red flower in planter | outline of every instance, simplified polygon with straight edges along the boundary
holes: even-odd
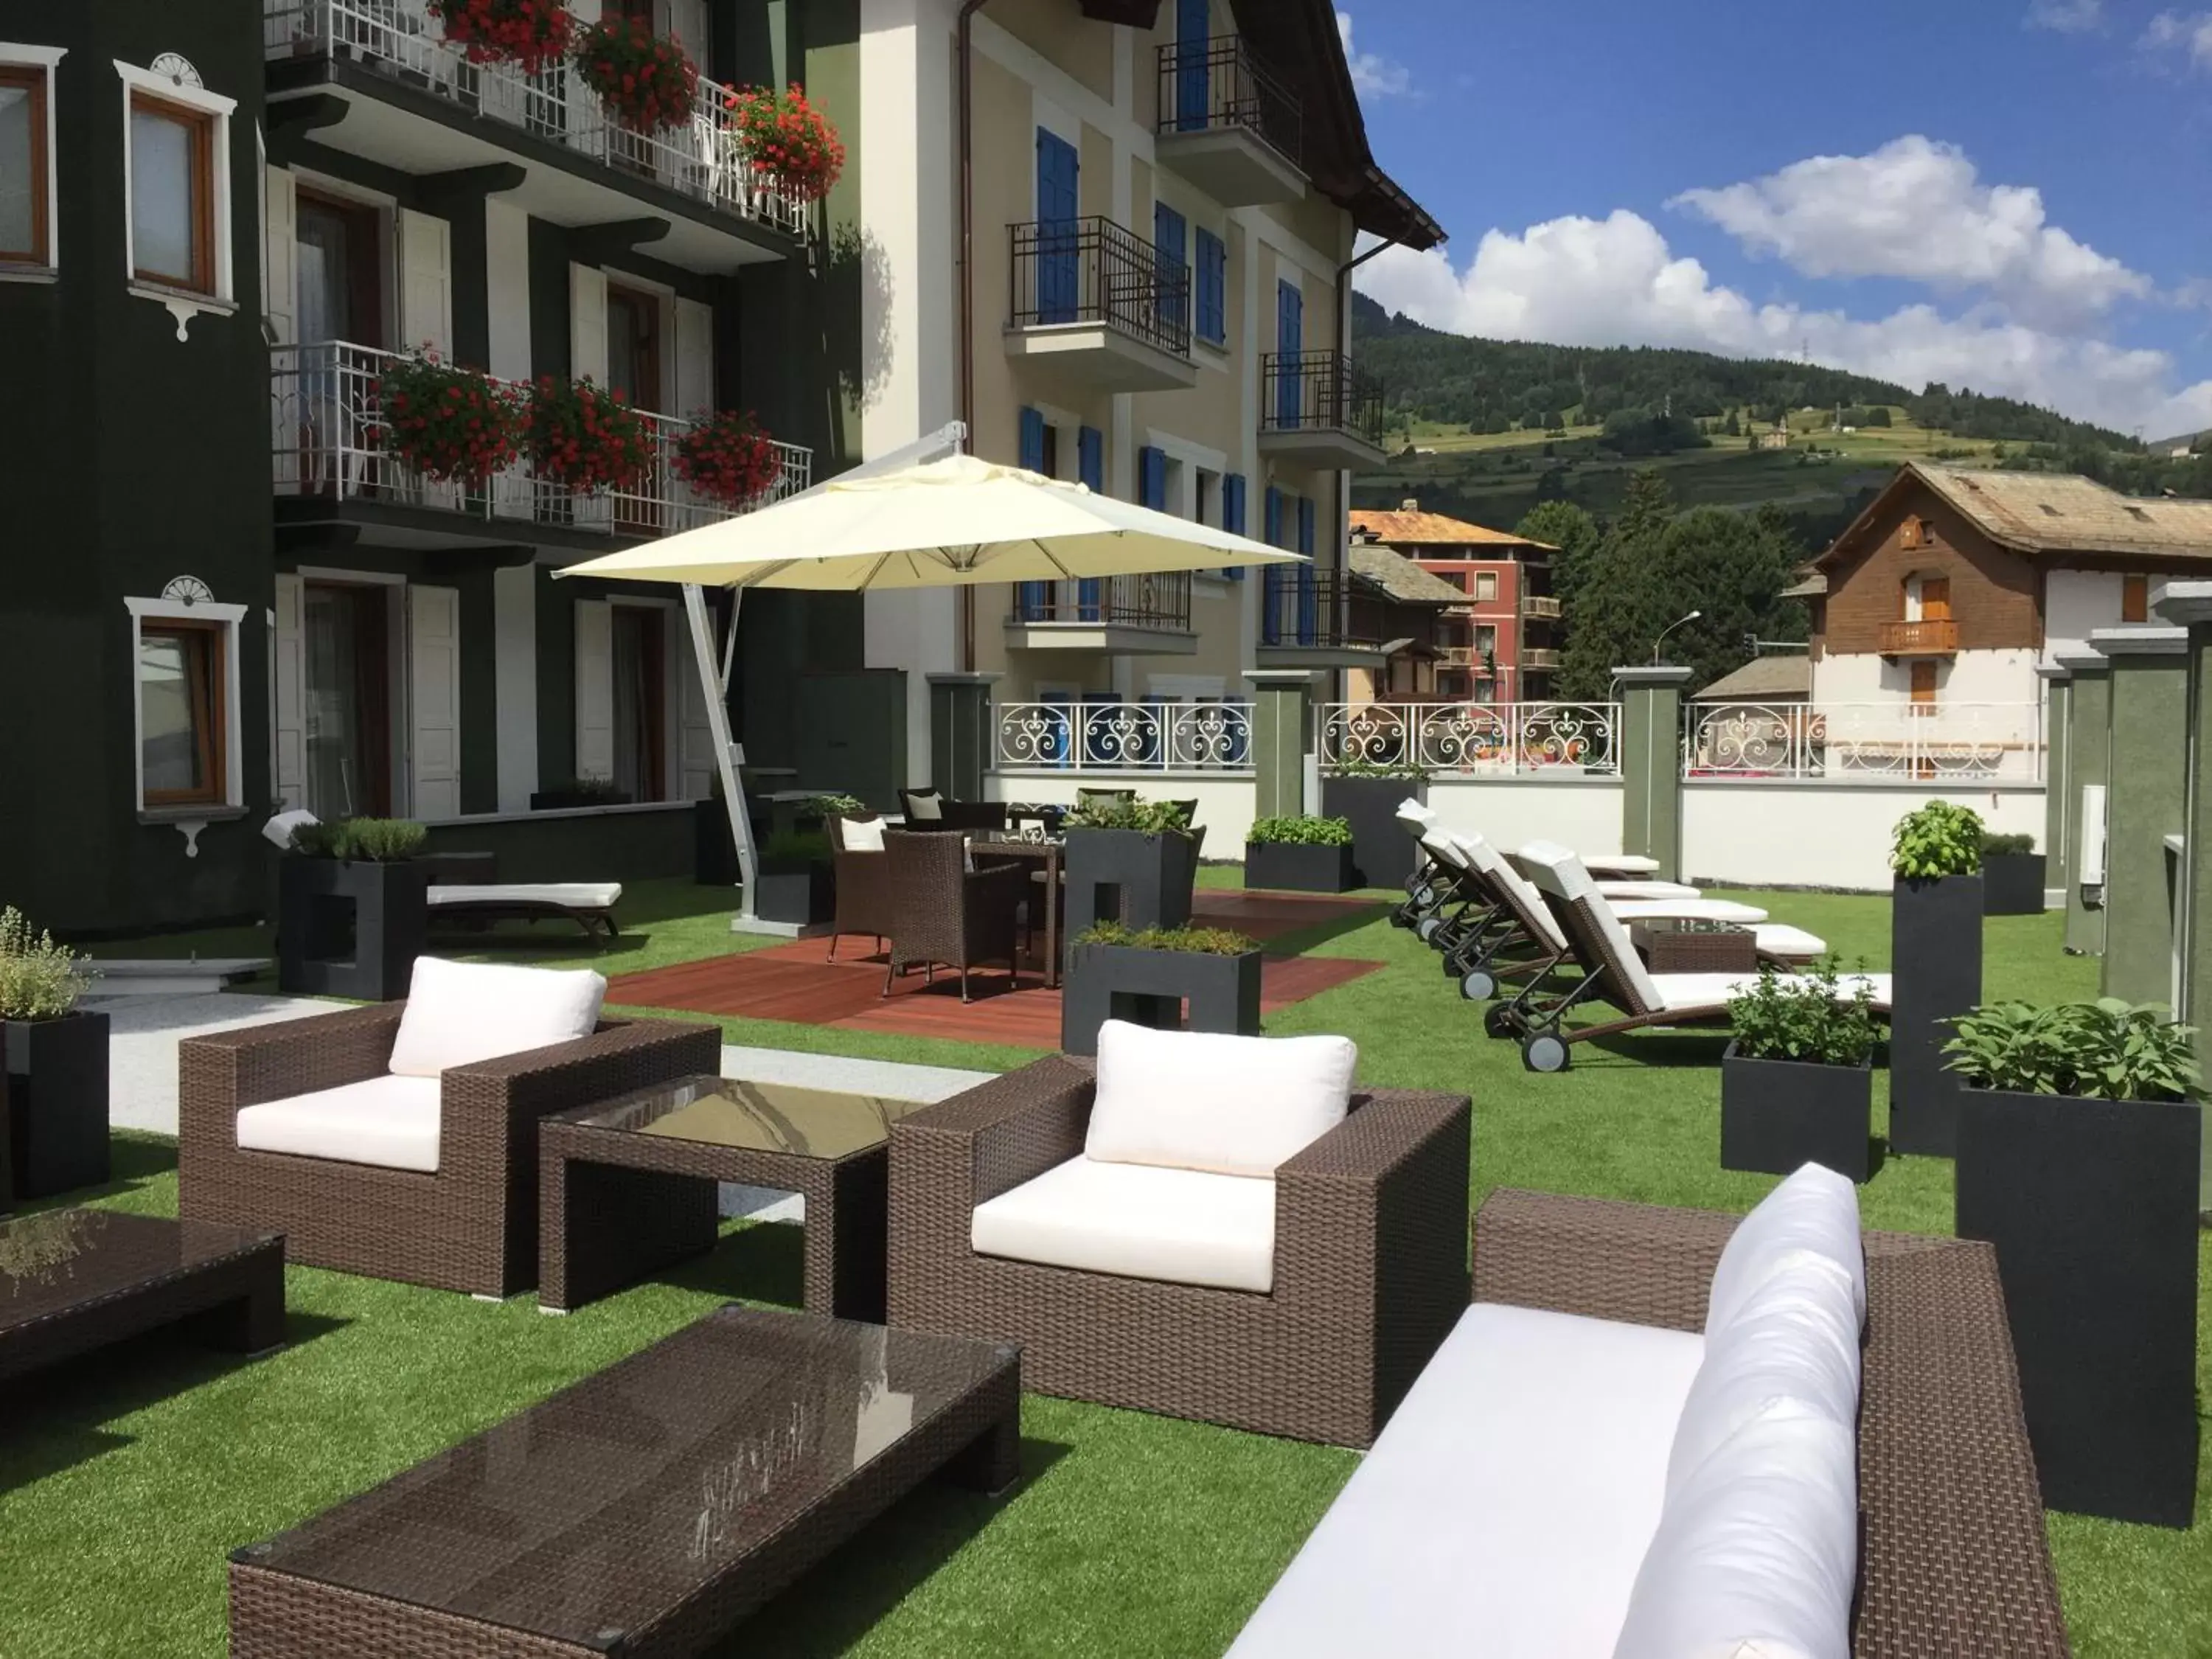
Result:
[[[675,472],[701,495],[733,510],[749,506],[768,495],[783,474],[783,456],[772,437],[759,429],[750,411],[742,414],[722,412],[696,416],[678,442],[671,463]]]
[[[512,392],[483,374],[464,367],[442,363],[426,349],[388,364],[369,388],[380,414],[368,431],[368,439],[421,476],[439,483],[459,483],[481,490],[491,475],[508,465],[519,453],[520,416]]]
[[[834,125],[808,102],[802,89],[795,82],[783,92],[757,87],[732,91],[726,100],[742,152],[774,178],[780,190],[810,203],[826,196],[840,178],[847,155]]]
[[[447,39],[464,46],[470,63],[511,62],[533,76],[563,60],[570,52],[575,19],[561,0],[428,0],[428,10],[441,21]]]
[[[531,393],[525,419],[525,444],[536,471],[543,477],[581,493],[629,489],[645,478],[653,468],[653,447],[649,422],[623,404],[619,395],[589,380],[560,384],[544,376]]]
[[[635,130],[648,133],[684,123],[692,117],[699,73],[680,45],[655,37],[641,20],[606,17],[584,30],[574,48],[577,73],[618,121]]]

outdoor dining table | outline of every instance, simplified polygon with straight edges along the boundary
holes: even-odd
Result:
[[[1058,988],[1060,976],[1060,910],[1059,896],[1063,879],[1061,869],[1066,843],[1057,839],[1032,840],[1010,836],[985,837],[975,844],[992,856],[1018,860],[1040,865],[1041,870],[1030,872],[1031,884],[1041,884],[1045,943],[1043,966],[1045,988]],[[1031,928],[1032,939],[1036,932],[1034,921]]]

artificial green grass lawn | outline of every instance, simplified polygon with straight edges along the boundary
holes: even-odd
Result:
[[[292,1346],[249,1364],[155,1336],[0,1394],[0,1650],[9,1659],[65,1655],[219,1655],[223,1650],[223,1559],[228,1550],[308,1516],[676,1328],[728,1297],[796,1304],[799,1267],[792,1229],[735,1228],[715,1254],[685,1271],[557,1320],[539,1317],[527,1295],[504,1305],[295,1267],[289,1272]],[[1354,1466],[1351,1453],[1032,1396],[1024,1405],[1024,1483],[1003,1504],[932,1486],[911,1498],[744,1627],[729,1651],[781,1654],[1205,1656],[1222,1651]],[[1271,1032],[1342,1031],[1358,1039],[1365,1082],[1465,1091],[1475,1100],[1474,1198],[1499,1184],[1741,1211],[1772,1183],[1717,1169],[1717,1039],[1680,1034],[1578,1048],[1571,1073],[1532,1078],[1509,1044],[1490,1041],[1425,947],[1380,921],[1325,927],[1273,946],[1386,962],[1388,967],[1272,1018]],[[2186,1534],[2052,1516],[2051,1534],[2074,1644],[2083,1657],[2212,1655],[2212,1459],[2199,1466],[2199,1525]],[[2061,954],[2057,918],[1993,919],[1986,925],[1988,994],[2041,1000],[2094,994],[2096,965]],[[1025,1053],[750,1021],[724,1021],[734,1041],[987,1067],[1021,1063]],[[1911,1158],[1887,1164],[1862,1194],[1869,1225],[1944,1233],[1950,1227],[1950,1165]],[[1875,969],[1887,966],[1887,905],[1879,899],[1789,893],[1759,901]],[[630,949],[653,963],[732,949],[717,895],[669,887]],[[117,1188],[95,1201],[163,1213],[174,1209],[173,1154],[164,1142],[119,1141]],[[2200,1395],[2212,1391],[2212,1307],[2200,1308]],[[2201,1281],[2212,1303],[2212,1240]]]

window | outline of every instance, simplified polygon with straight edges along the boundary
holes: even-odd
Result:
[[[2122,588],[2121,621],[2124,623],[2140,623],[2148,621],[2148,577],[2144,574],[2124,575]]]
[[[1498,577],[1497,572],[1479,572],[1474,574],[1474,597],[1479,600],[1495,601],[1498,596]]]
[[[149,807],[219,803],[224,799],[223,641],[219,624],[165,621],[142,626],[139,640],[140,739],[143,797]]]
[[[1474,647],[1477,653],[1486,657],[1494,656],[1497,646],[1498,629],[1493,625],[1480,625],[1474,629]]]
[[[179,318],[179,336],[195,310],[194,298],[223,310],[232,299],[228,131],[235,100],[206,92],[187,71],[178,76],[161,76],[118,62],[115,66],[123,83],[126,142],[125,196],[126,272],[134,285],[156,291],[147,295],[167,303]]]
[[[1923,518],[1910,517],[1905,520],[1900,528],[1899,546],[1905,550],[1919,550],[1933,545],[1936,538],[1933,526]]]
[[[54,182],[52,169],[52,63],[62,54],[57,50],[0,46],[0,264],[53,265]],[[40,61],[15,61],[16,52],[40,54]]]
[[[1196,292],[1194,331],[1200,339],[1218,344],[1226,344],[1226,248],[1223,240],[1201,227],[1195,233]]]

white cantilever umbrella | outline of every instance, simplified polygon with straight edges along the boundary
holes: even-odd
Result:
[[[737,774],[742,757],[729,737],[725,700],[737,623],[734,614],[720,670],[702,591],[708,586],[729,588],[735,605],[747,590],[766,588],[838,592],[885,592],[975,584],[1103,578],[1257,564],[1309,562],[1303,557],[1223,530],[1115,500],[1079,485],[957,453],[941,459],[857,470],[768,508],[570,566],[558,574],[684,585],[744,889],[741,927],[754,917],[754,848]]]

